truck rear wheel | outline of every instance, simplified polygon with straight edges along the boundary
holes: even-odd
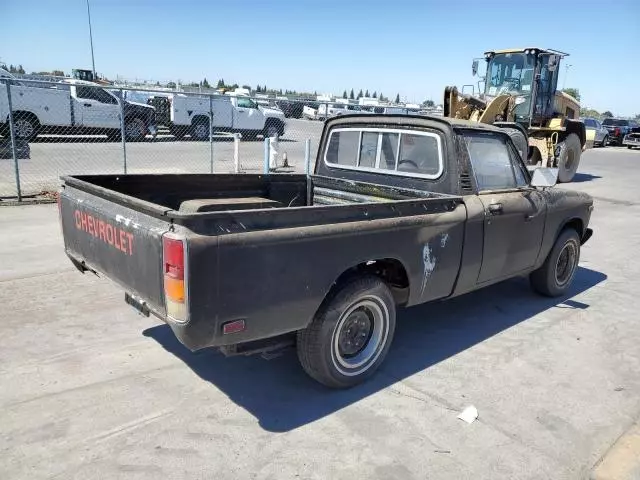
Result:
[[[194,120],[191,131],[191,135],[194,140],[200,140],[200,141],[209,139],[210,130],[209,127],[209,122],[207,118],[198,119]]]
[[[373,374],[384,360],[391,344],[395,329],[395,321],[396,315],[394,299],[387,285],[380,279],[374,276],[365,276],[351,279],[325,300],[307,329],[297,332],[297,351],[300,362],[305,371],[313,378],[326,386],[334,388],[347,388],[360,383]]]
[[[125,139],[128,141],[139,141],[144,139],[147,133],[147,129],[144,123],[141,119],[137,118],[126,119],[125,126]]]
[[[14,128],[16,139],[31,141],[38,135],[39,123],[33,115],[20,113],[16,113],[14,116]]]
[[[582,148],[579,137],[574,133],[570,133],[563,141],[558,143],[560,150],[557,163],[558,169],[558,181],[562,183],[570,182],[573,178],[577,170],[579,165]]]
[[[580,238],[577,232],[572,228],[566,228],[559,236],[542,266],[530,274],[530,282],[533,289],[540,294],[551,297],[555,297],[560,296],[566,293],[570,287],[579,262],[580,252]]]

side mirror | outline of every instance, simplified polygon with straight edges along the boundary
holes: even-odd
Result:
[[[559,61],[559,56],[557,55],[550,55],[549,58],[548,67],[548,71],[553,72],[557,69]]]
[[[472,63],[472,75],[475,76],[477,75],[478,70],[478,66],[479,64],[477,59],[474,59]]]
[[[542,167],[534,169],[530,185],[537,188],[553,187],[557,183],[558,175],[558,168],[545,168]]]

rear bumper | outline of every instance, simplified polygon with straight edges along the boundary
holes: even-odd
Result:
[[[632,146],[636,146],[640,147],[640,134],[634,134],[629,134],[624,137],[623,141],[623,145]]]

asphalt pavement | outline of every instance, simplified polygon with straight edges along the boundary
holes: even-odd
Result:
[[[578,479],[587,477],[618,439],[640,417],[640,341],[638,289],[640,285],[640,196],[638,192],[640,152],[606,147],[585,152],[576,181],[564,187],[586,191],[595,197],[592,239],[585,245],[570,296],[552,300],[534,295],[525,279],[511,280],[450,301],[416,307],[399,313],[396,337],[385,363],[373,380],[348,391],[328,391],[305,376],[293,352],[268,361],[259,357],[226,358],[211,349],[192,354],[177,342],[167,327],[137,314],[125,304],[122,290],[105,279],[78,273],[64,255],[55,204],[0,208],[0,300],[4,312],[0,327],[0,453],[0,479],[200,478],[234,479]],[[157,147],[180,168],[187,150],[207,147],[185,143],[131,146],[132,159],[137,147]],[[470,425],[456,418],[468,405],[476,406],[480,417]],[[74,146],[42,143],[33,147],[69,148]]]

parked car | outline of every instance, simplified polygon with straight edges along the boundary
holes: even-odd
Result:
[[[626,134],[623,140],[623,145],[627,146],[630,149],[636,147],[640,148],[640,126],[637,125],[633,126],[630,133]]]
[[[30,140],[42,133],[69,134],[105,134],[115,140],[121,136],[121,107],[117,96],[94,83],[75,79],[67,79],[55,84],[44,83],[33,86],[13,78],[10,73],[2,70],[0,77],[8,79],[11,83],[12,107],[16,138]],[[149,105],[123,100],[123,106],[125,121],[125,135],[128,140],[141,140],[148,134],[156,134],[155,110]],[[7,85],[3,83],[0,86],[0,133],[6,135],[9,131],[9,109],[7,97]]]
[[[240,133],[247,138],[255,138],[261,135],[266,137],[283,136],[285,132],[285,116],[282,111],[258,105],[253,99],[242,95],[236,95],[213,97],[210,104],[210,97],[186,95],[177,93],[169,96],[170,108],[170,118],[168,126],[172,135],[181,138],[188,134],[196,140],[203,140],[208,139],[210,134],[209,117],[212,109],[214,131]]]
[[[607,145],[609,140],[609,131],[600,122],[600,121],[594,118],[584,118],[581,120],[585,123],[586,141],[587,148],[596,147],[603,147]]]
[[[314,102],[308,102],[304,104],[302,118],[309,120],[318,120],[318,114],[319,104]]]
[[[601,124],[608,130],[609,140],[609,144],[622,146],[623,142],[624,136],[630,132],[632,127],[632,121],[625,119],[605,118]]]
[[[331,118],[324,125],[313,175],[214,175],[198,174],[65,176],[59,199],[64,248],[72,263],[81,271],[100,272],[126,289],[126,301],[144,315],[153,314],[167,323],[180,341],[191,350],[217,346],[227,355],[260,353],[295,344],[302,367],[313,378],[330,387],[350,387],[371,376],[384,360],[393,339],[397,309],[454,297],[512,277],[529,274],[533,290],[551,297],[568,293],[579,262],[580,248],[592,235],[589,223],[594,200],[583,192],[553,188],[558,169],[537,168],[531,176],[505,128],[453,119],[421,116],[361,114]]]
[[[278,107],[284,114],[286,118],[294,118],[298,119],[303,117],[303,110],[305,105],[302,101],[282,100],[277,100],[276,104]]]

